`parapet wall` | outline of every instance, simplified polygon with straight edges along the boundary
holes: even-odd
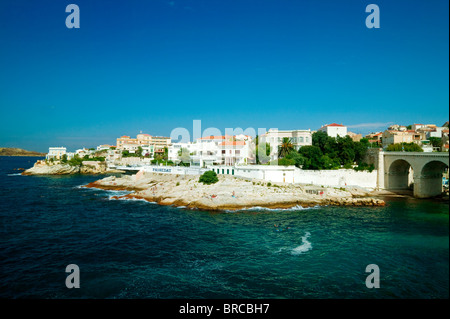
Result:
[[[371,172],[365,171],[357,171],[350,169],[328,170],[303,170],[293,166],[252,165],[247,166],[210,166],[209,169],[215,170],[218,174],[231,175],[244,178],[263,180],[270,182],[285,183],[290,183],[309,184],[321,186],[341,187],[350,186],[356,186],[373,189],[377,187],[377,170]]]

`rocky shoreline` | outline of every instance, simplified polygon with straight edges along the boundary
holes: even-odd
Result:
[[[142,199],[162,205],[167,205],[191,209],[208,210],[237,210],[255,207],[260,207],[276,209],[282,209],[296,207],[309,207],[330,205],[335,206],[384,206],[385,202],[381,199],[375,198],[372,194],[354,189],[344,190],[330,187],[326,188],[277,183],[271,184],[264,181],[249,181],[230,176],[219,175],[219,181],[211,185],[205,185],[198,182],[199,176],[191,175],[187,176],[141,172],[135,175],[125,175],[121,177],[110,176],[83,186],[90,188],[96,188],[108,190],[125,190],[132,193],[121,196],[114,196],[115,199]]]
[[[105,162],[93,161],[83,161],[81,165],[73,165],[58,163],[48,163],[44,161],[37,161],[32,168],[26,170],[22,172],[22,175],[60,175],[83,174],[90,174],[97,175],[101,174],[118,173],[123,173],[123,171],[115,170],[109,170]]]

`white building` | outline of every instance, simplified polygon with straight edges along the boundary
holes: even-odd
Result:
[[[347,135],[347,127],[341,124],[331,123],[333,124],[328,124],[321,127],[318,131],[322,131],[327,133],[328,136],[336,138],[337,136],[344,137]]]
[[[431,137],[441,138],[445,135],[442,133],[448,129],[445,127],[437,127],[431,130],[426,132],[426,138],[429,139]]]
[[[207,165],[243,165],[248,163],[248,160],[251,155],[250,148],[251,137],[243,135],[244,136],[211,136],[199,138],[193,143],[173,143],[168,149],[168,159],[177,162],[181,161],[180,160],[179,152],[184,148],[189,152],[191,166],[198,166],[203,167]]]
[[[86,155],[90,155],[95,151],[85,148],[81,148],[83,149],[77,149],[75,152],[75,154],[79,156],[81,158],[82,158]]]
[[[282,144],[283,138],[289,138],[293,145],[295,150],[297,151],[303,146],[312,145],[312,134],[311,130],[286,130],[270,129],[269,131],[259,137],[259,143],[269,143],[271,148],[271,155],[270,153],[271,160],[278,158],[278,147]]]
[[[111,145],[105,144],[103,145],[101,145],[97,146],[97,151],[107,150],[111,149],[111,147],[115,148],[116,147]]]
[[[53,159],[60,160],[64,154],[65,155],[67,152],[67,151],[66,147],[49,147],[49,151],[45,158],[48,160]]]

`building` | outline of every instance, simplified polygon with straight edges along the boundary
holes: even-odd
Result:
[[[83,148],[81,149],[77,149],[75,152],[76,155],[78,155],[78,157],[82,158],[87,155],[89,156],[93,154],[96,151],[92,150],[91,150],[87,148]]]
[[[363,134],[358,134],[351,132],[347,132],[347,136],[349,136],[354,142],[358,142],[363,138],[362,135]]]
[[[108,150],[112,148],[116,148],[116,146],[105,144],[97,146],[97,151]]]
[[[252,138],[250,136],[242,135],[232,136],[226,135],[224,136],[210,136],[199,138],[194,143],[174,143],[168,147],[168,159],[174,162],[180,162],[181,160],[179,154],[181,150],[186,149],[189,155],[190,165],[203,167],[209,165],[244,165],[248,163],[251,156],[250,146]]]
[[[419,145],[422,145],[422,142],[426,140],[425,133],[421,132],[416,132],[412,130],[402,131],[387,130],[383,132],[381,139],[382,141],[382,147],[386,149],[389,144],[407,143],[411,143],[413,142]]]
[[[411,127],[412,130],[416,131],[420,128],[427,126],[423,124],[412,124]]]
[[[400,125],[396,124],[394,124],[390,126],[389,125],[388,130],[395,131],[407,131],[407,127],[405,126]]]
[[[378,132],[374,133],[371,133],[365,136],[371,144],[376,144],[380,145],[383,143],[381,142],[382,138],[383,132]]]
[[[331,123],[333,124],[327,124],[321,127],[318,131],[322,131],[327,133],[328,136],[336,138],[337,136],[344,137],[347,135],[347,127],[341,124]]]
[[[140,133],[134,138],[125,135],[117,138],[116,145],[117,149],[122,151],[125,150],[129,151],[131,153],[135,153],[141,146],[145,151],[142,153],[146,152],[150,154],[159,153],[164,153],[164,148],[168,147],[171,143],[171,137],[153,136],[146,134]]]
[[[312,133],[310,129],[306,130],[285,130],[271,129],[259,137],[259,144],[264,143],[270,144],[271,150],[270,159],[273,160],[278,158],[278,149],[282,142],[284,138],[289,138],[293,145],[294,149],[298,151],[302,146],[307,146],[312,145]]]
[[[49,147],[49,151],[45,158],[48,160],[52,159],[54,160],[58,160],[62,159],[62,156],[68,153],[66,147]]]

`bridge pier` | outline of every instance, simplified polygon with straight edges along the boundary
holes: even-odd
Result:
[[[428,198],[437,196],[441,195],[443,191],[442,182],[442,173],[431,176],[424,176],[422,175],[414,176],[414,197],[419,198]]]
[[[379,164],[382,161],[384,165],[378,165],[379,175],[383,170],[384,182],[384,188],[388,190],[402,190],[409,189],[410,182],[414,182],[414,196],[417,198],[428,198],[441,195],[443,191],[442,180],[443,173],[449,166],[449,153],[439,153],[435,152],[431,153],[417,152],[387,152],[379,151],[379,156],[383,156],[383,161],[379,160]],[[379,181],[383,180],[379,177]]]

